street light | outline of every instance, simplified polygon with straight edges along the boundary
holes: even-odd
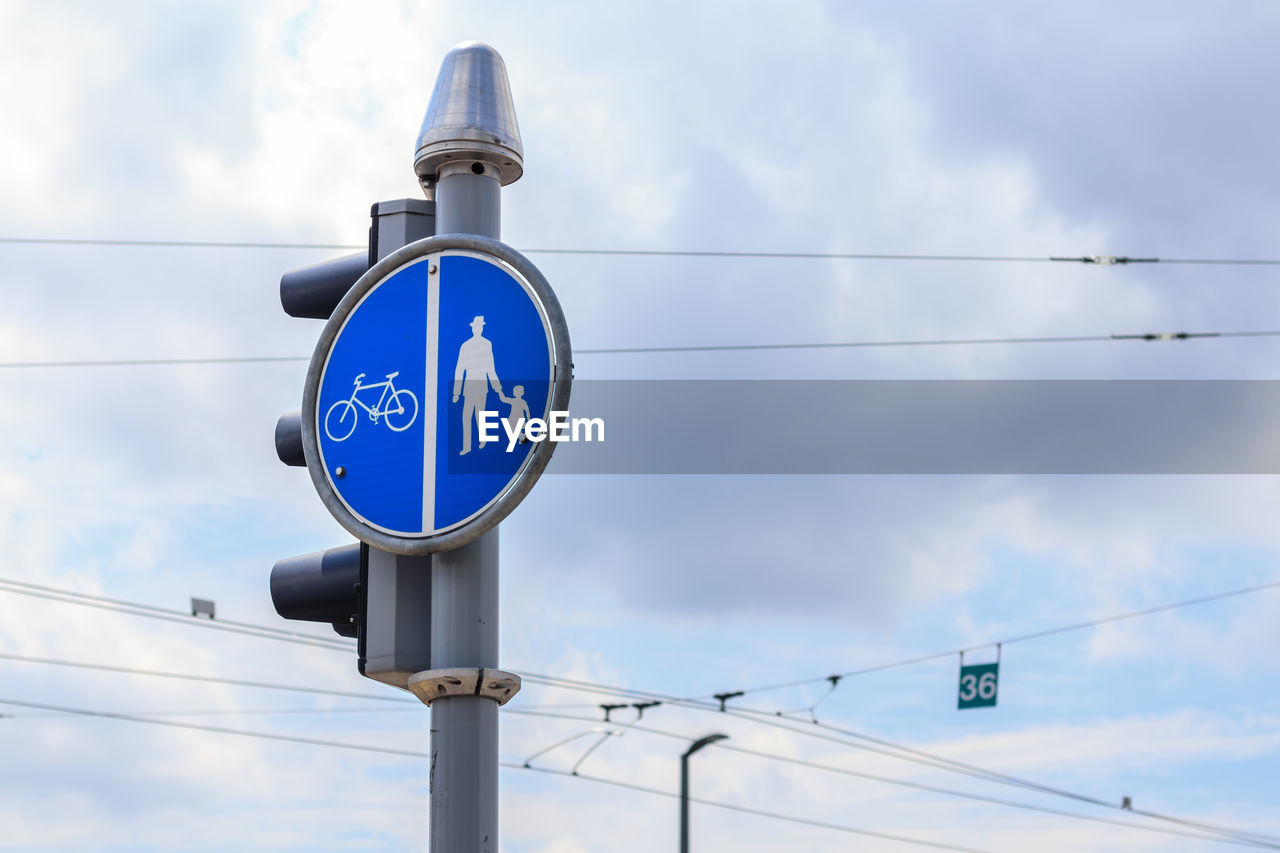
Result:
[[[689,779],[688,764],[690,756],[707,745],[728,738],[727,734],[715,733],[703,737],[694,742],[681,757],[680,829],[680,853],[688,853],[689,849]]]

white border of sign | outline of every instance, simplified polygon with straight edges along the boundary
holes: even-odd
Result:
[[[326,324],[312,356],[304,386],[301,420],[304,453],[313,484],[327,508],[341,525],[360,540],[385,551],[412,556],[450,550],[469,543],[498,524],[526,496],[548,463],[556,442],[537,442],[520,468],[501,494],[478,512],[442,531],[412,536],[389,532],[354,513],[334,488],[324,464],[318,438],[316,410],[319,390],[332,347],[351,315],[373,289],[401,269],[443,252],[472,255],[495,263],[514,276],[535,301],[550,339],[552,370],[549,410],[567,411],[572,374],[572,359],[567,327],[560,305],[547,280],[527,258],[499,241],[475,235],[440,235],[416,241],[388,255],[368,270],[341,300]]]

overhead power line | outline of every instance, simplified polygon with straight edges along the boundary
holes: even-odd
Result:
[[[161,247],[184,248],[247,249],[353,250],[366,249],[367,245],[335,243],[270,242],[250,241],[147,240],[100,238],[0,237],[0,244],[109,246],[120,247]]]
[[[716,744],[718,748],[833,773],[945,795],[1065,817],[1111,824],[1130,828],[1191,837],[1203,840],[1223,840],[1200,835],[1049,808],[872,774],[726,744]],[[332,696],[379,700],[418,707],[418,701],[392,696],[206,676],[0,653],[0,659],[139,675]],[[226,714],[335,712],[366,713],[382,710],[411,710],[407,708],[390,708],[285,709],[265,711],[236,711],[112,712],[115,718],[143,722],[142,717],[170,716],[222,713]],[[597,722],[594,718],[509,707],[504,712],[515,715],[590,722]],[[685,735],[630,723],[616,724],[630,730],[677,739],[688,739]],[[63,706],[49,706],[44,712],[59,715],[78,713]],[[218,728],[220,732],[257,736],[253,733],[236,732]],[[104,716],[108,714],[94,712],[79,715]],[[370,751],[381,750],[361,746]]]
[[[126,601],[0,577],[0,591],[25,595],[172,622],[251,636],[264,637],[299,644],[349,651],[354,645],[345,642],[289,630],[223,619],[202,619],[190,615],[185,611]]]
[[[774,251],[694,250],[594,248],[531,248],[520,249],[524,253],[539,254],[653,257],[784,259],[978,262],[1046,263],[1063,262],[1108,266],[1115,265],[1164,263],[1210,265],[1280,265],[1280,259],[1163,258],[1104,255],[1068,256],[1037,256],[970,254],[873,253]],[[0,244],[199,248],[230,249],[359,250],[368,248],[366,244],[240,241],[157,240],[90,238],[12,237],[0,237]]]
[[[115,712],[126,718],[167,716],[331,713],[370,713],[384,710],[409,711],[421,707],[418,701],[399,696],[298,686],[147,669],[0,653],[0,659],[13,661],[78,668],[116,673],[230,685],[317,695],[378,700],[404,706],[399,708],[316,708],[308,709],[155,711]],[[858,771],[722,743],[715,746],[725,750],[851,777],[986,803],[1078,819],[1161,833],[1187,836],[1204,840],[1218,840],[1208,836],[1066,811]],[[508,705],[503,712],[512,715],[597,723],[595,718]],[[680,740],[689,740],[686,735],[631,723],[616,723],[627,730]],[[65,710],[48,710],[26,715],[5,714],[0,717],[62,715],[71,713]]]
[[[413,708],[385,707],[331,708],[313,707],[221,709],[183,709],[124,711],[114,712],[126,715],[158,717],[245,716],[279,716],[333,714],[367,714],[392,712],[403,713]],[[0,713],[1,719],[46,719],[67,717],[66,711],[32,711],[15,713]]]
[[[859,348],[891,348],[906,347],[1039,344],[1112,342],[1125,340],[1168,341],[1198,338],[1279,337],[1280,330],[1262,330],[1257,331],[1201,332],[1177,332],[1064,336],[1008,337],[953,339],[917,339],[901,340],[759,344],[708,345],[603,348],[574,350],[574,354],[674,353],[691,352],[793,350]]]
[[[1280,580],[1260,584],[1094,619],[1082,621],[1047,629],[971,645],[818,677],[807,678],[761,686],[741,688],[740,694],[751,694],[827,682],[834,677],[842,679],[955,656],[962,653],[1009,645],[1150,615],[1273,589],[1280,588]],[[708,694],[697,698],[711,699],[716,694]]]
[[[1114,810],[1140,812],[1124,808],[1122,804],[963,763],[929,752],[897,744],[890,741],[817,721],[805,722],[778,717],[774,712],[731,708],[721,711],[717,702],[684,699],[657,693],[600,685],[590,686],[589,682],[528,674],[521,674],[526,681],[575,690],[647,699],[659,699],[669,705],[727,714],[763,725],[818,739],[987,781],[1066,798]],[[1222,836],[1252,844],[1263,843],[1280,847],[1280,840],[1230,828],[1195,822],[1148,811],[1141,811],[1142,816],[1183,825],[1191,825]]]
[[[179,622],[188,626],[245,633],[250,636],[287,642],[300,642],[303,638],[317,641],[304,644],[346,653],[353,652],[353,646],[338,640],[333,641],[308,635],[292,636],[295,632],[250,623],[220,624],[219,620],[190,617],[183,612],[136,602],[131,602],[4,578],[0,578],[0,591],[36,596],[57,602],[97,608],[124,614]],[[0,653],[0,659],[5,659],[138,674],[278,689],[292,689],[314,692],[313,688],[290,688],[258,682],[241,682],[204,676],[195,676],[98,664],[91,664]],[[522,678],[529,682],[594,692],[623,691],[625,695],[675,700],[679,698],[644,691],[628,690],[532,673],[523,673]],[[352,694],[362,698],[376,698],[374,694]],[[340,691],[332,695],[349,695]]]
[[[903,843],[965,853],[984,853],[979,850],[924,839],[879,832],[788,815],[690,796],[690,802],[809,826]],[[679,798],[679,794],[624,781],[508,762],[500,762],[500,766],[510,769],[525,770],[587,781],[595,782],[669,798]]]
[[[1280,337],[1280,329],[1218,332],[1158,332],[1123,334],[942,339],[902,339],[898,340],[753,344],[693,345],[631,347],[579,348],[574,350],[574,355],[647,354],[746,351],[882,348],[906,348],[940,346],[1008,345],[1134,341],[1157,342],[1209,338],[1259,338]],[[0,369],[112,367],[133,366],[241,364],[280,362],[307,362],[311,356],[228,356],[224,357],[167,357],[147,359],[52,360],[0,362]]]
[[[884,739],[825,723],[812,724],[842,734],[903,752],[908,760],[916,760],[984,779],[1050,794],[1179,825],[1191,827],[1257,846],[1263,846],[1280,849],[1280,838],[1224,826],[1194,821],[1175,816],[1132,807],[1027,780],[1010,774],[999,773],[922,750],[893,743]]]
[[[1076,793],[946,758],[935,754],[815,720],[805,723],[777,716],[775,712],[736,708],[723,709],[715,702],[683,698],[655,692],[601,685],[596,683],[526,672],[521,675],[526,682],[599,694],[603,693],[656,701],[675,706],[728,714],[763,725],[908,761],[1001,784],[1009,785],[1113,809],[1123,809],[1123,806],[1095,797]],[[1280,840],[1245,832],[1147,811],[1124,810],[1155,819],[1193,827],[1253,844],[1280,844]],[[211,620],[187,619],[186,623],[206,627],[217,627]],[[96,602],[65,598],[53,598],[68,603],[102,606]],[[322,647],[349,652],[349,648],[330,645]],[[289,638],[258,634],[265,638],[289,641]],[[1217,595],[1242,594],[1252,588]],[[150,615],[142,611],[122,611],[137,615]],[[1270,588],[1275,582],[1258,588]],[[0,584],[13,582],[0,579]],[[816,729],[831,731],[830,735]]]
[[[93,360],[48,361],[34,362],[0,362],[0,368],[47,368],[144,366],[163,365],[192,365],[283,362],[298,362],[309,361],[310,356],[250,356],[244,357],[172,358],[138,359]]]
[[[102,718],[182,729],[325,747],[424,759],[431,757],[425,752],[286,735],[205,725],[141,715],[92,710],[52,704],[0,698],[1,704],[85,717]],[[964,853],[985,853],[970,848],[824,822],[702,798],[691,798],[691,802],[784,821],[849,833]],[[666,797],[678,797],[677,794],[600,777],[575,775],[574,778],[638,790]],[[511,762],[500,762],[500,766],[510,769],[534,771],[562,775],[559,771],[545,770]]]
[[[684,699],[664,694],[600,685],[575,680],[528,674],[523,676],[527,681],[579,691],[602,693],[648,700],[657,699],[668,705],[727,714],[779,729],[975,778],[1061,797],[1110,809],[1127,811],[1157,820],[1188,826],[1252,844],[1280,845],[1280,839],[1207,823],[1190,821],[1174,816],[1144,810],[1126,809],[1122,804],[953,760],[927,751],[905,746],[880,738],[814,720],[805,722],[778,716],[777,712],[729,707],[722,711],[718,702],[699,699]],[[1219,597],[1251,591],[1251,588],[1223,594]],[[828,730],[841,737],[829,735],[817,729]],[[1259,588],[1270,588],[1274,583]]]
[[[353,698],[419,705],[418,700],[390,694],[357,692],[238,679],[149,669],[126,667],[114,665],[0,653],[0,660],[5,660],[134,675],[201,682],[300,693],[347,698]]]
[[[768,752],[737,746],[726,740],[711,744],[717,749],[844,776],[983,803],[1138,830],[1214,842],[1238,844],[1244,846],[1257,846],[1254,842],[1237,841],[1210,835],[1046,807],[1035,804],[1016,801],[854,770],[797,758],[776,752]],[[587,723],[599,722],[596,718],[507,707],[503,713],[525,716],[568,720]],[[615,723],[619,728],[686,742],[692,739],[688,734],[666,731],[632,722],[628,723]]]
[[[910,751],[919,757],[911,760],[936,768],[956,772],[959,768],[963,774],[985,781],[997,781],[1038,792],[1063,796],[1094,805],[1116,808],[1114,804],[1096,798],[1078,795],[975,767],[966,765],[886,741],[824,724],[820,726],[838,733],[866,739],[876,744],[884,744],[887,748],[850,742],[846,738],[826,735],[786,725],[778,726],[774,719],[756,719],[751,716],[754,712],[730,709],[729,713],[750,722],[761,723],[845,746],[851,746],[900,759],[904,756],[892,750]],[[153,670],[0,653],[0,659],[47,664],[121,673],[243,686],[282,691],[309,693],[318,695],[373,699],[396,703],[418,705],[416,701],[401,697],[280,684]],[[572,685],[578,689],[591,689],[590,683],[547,676],[526,674],[525,681],[562,686]],[[934,786],[923,786],[903,780],[895,780],[815,764],[818,769],[827,769],[852,775],[925,790],[935,790]],[[1134,812],[1195,827],[1204,827],[1204,831],[1226,833],[1225,838],[1237,838],[1241,831],[1224,829],[1140,811]],[[509,713],[595,722],[595,719],[514,708],[507,708]],[[712,706],[679,700],[672,697],[670,703],[706,711],[716,710]],[[1022,803],[1027,808],[1070,817],[1075,814]],[[1022,807],[1013,802],[973,795],[970,798]],[[646,727],[637,727],[633,723],[617,725],[664,734]],[[628,691],[639,696],[663,695],[642,691]],[[115,716],[122,718],[146,716],[119,712]],[[622,689],[597,685],[596,689],[615,691]],[[741,748],[721,745],[727,749],[750,752]],[[1113,822],[1106,819],[1081,816],[1085,819]],[[1249,838],[1246,843],[1256,845],[1259,841]],[[1264,845],[1274,843],[1262,836]],[[937,788],[935,792],[944,793],[949,789]],[[955,796],[969,796],[962,792],[956,792]],[[72,713],[55,709],[55,713]],[[947,766],[948,762],[956,766]]]
[[[5,698],[0,698],[0,704],[50,711],[79,716],[103,718],[165,726],[175,728],[252,737],[271,740],[421,758],[429,757],[427,753],[405,750],[263,732],[251,732],[235,729],[131,714],[91,710],[45,703],[38,703]]]
[[[647,699],[658,699],[666,702],[707,710],[715,710],[715,706],[693,700],[682,700],[677,697],[645,691],[612,687],[533,673],[525,673],[521,676],[528,682],[597,693],[603,691]],[[132,615],[152,616],[141,607],[151,607],[145,604],[133,610],[112,606],[116,604],[129,605],[116,599],[91,600],[101,598],[78,593],[79,597],[58,597],[36,590],[9,589],[3,585],[14,582],[0,579],[0,589],[38,595],[66,603],[103,607]],[[111,667],[112,670],[155,675],[162,677],[183,677],[174,673],[161,673],[154,671],[132,670],[121,667]],[[220,627],[211,620],[188,619],[184,615],[182,622],[201,627]],[[107,670],[107,665],[78,664],[65,661],[50,661],[62,665]],[[258,632],[255,636],[286,641],[290,638]],[[244,682],[243,686],[268,686],[261,683]],[[192,680],[215,680],[210,677],[193,677]],[[350,651],[336,646],[323,646],[337,650]],[[155,617],[173,619],[160,612]],[[21,659],[21,656],[3,655],[10,659]],[[764,725],[772,724],[772,720],[763,720]],[[861,748],[869,748],[864,745],[857,745]]]

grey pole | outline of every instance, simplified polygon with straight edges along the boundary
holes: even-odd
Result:
[[[503,61],[489,46],[471,42],[457,46],[445,56],[425,119],[415,158],[415,168],[425,191],[436,196],[436,234],[474,234],[500,238],[500,188],[521,176],[522,149]],[[498,702],[488,697],[451,694],[434,700],[431,705],[430,850],[434,853],[495,853],[498,849]],[[434,555],[432,571],[431,667],[498,668],[499,534],[496,527],[468,545]]]
[[[701,738],[694,742],[681,757],[680,825],[680,853],[688,853],[689,849],[689,775],[688,766],[690,756],[706,746],[717,741],[727,739],[728,735],[720,733],[715,733]]]
[[[498,703],[487,697],[459,695],[437,698],[431,705],[430,846],[432,853],[480,853],[496,853],[498,846]],[[432,572],[432,665],[437,668],[458,667],[497,668],[498,662],[498,638],[499,535],[497,527],[470,544],[435,556]]]

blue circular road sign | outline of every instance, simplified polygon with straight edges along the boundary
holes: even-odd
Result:
[[[566,325],[556,297],[539,271],[523,256],[496,240],[470,235],[447,235],[417,241],[384,258],[365,273],[334,310],[312,357],[303,396],[302,427],[307,466],[319,494],[336,519],[356,537],[376,547],[403,555],[431,553],[464,545],[498,523],[523,499],[549,460],[555,442],[519,440],[521,420],[548,419],[551,412],[567,410],[572,365]]]

